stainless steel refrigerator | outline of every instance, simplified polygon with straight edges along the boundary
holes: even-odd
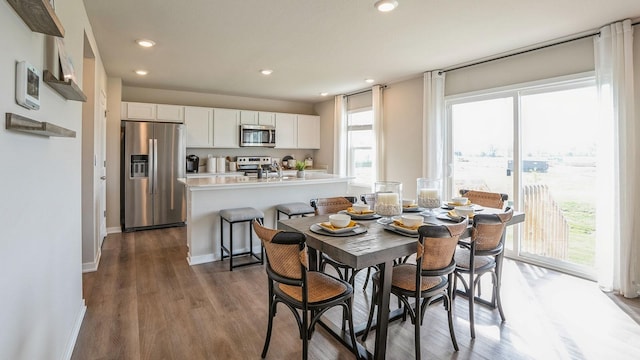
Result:
[[[185,138],[185,128],[183,124],[144,122],[122,121],[121,130],[121,151],[122,155],[121,164],[121,220],[123,231],[127,231],[184,224],[186,217],[186,204],[184,184],[178,182],[178,178],[185,178],[185,155],[186,151]]]

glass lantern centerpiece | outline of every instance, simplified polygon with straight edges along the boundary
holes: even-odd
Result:
[[[384,224],[388,224],[393,222],[392,216],[397,216],[402,214],[402,185],[400,182],[382,181],[374,183],[375,199],[375,212],[382,217],[378,222]]]
[[[427,209],[420,214],[427,216],[435,216],[435,213],[433,209],[439,208],[442,203],[441,195],[442,191],[442,183],[441,179],[419,178],[417,180],[417,203],[419,207]]]

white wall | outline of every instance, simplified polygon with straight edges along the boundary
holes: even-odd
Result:
[[[106,194],[107,202],[106,206],[107,216],[107,233],[119,232],[121,228],[120,217],[120,127],[121,120],[120,113],[122,87],[122,82],[120,78],[110,78],[108,79],[107,94],[107,112],[106,159],[107,163],[106,172],[106,187],[107,185]]]
[[[0,126],[0,154],[2,174],[0,182],[0,275],[0,359],[65,359],[70,357],[85,309],[82,296],[81,257],[81,175],[82,103],[66,100],[44,83],[41,88],[41,109],[36,111],[24,109],[15,103],[15,63],[25,59],[41,70],[45,66],[45,35],[31,32],[7,1],[1,1],[0,7],[0,49],[0,107],[2,114],[12,112],[40,121],[46,121],[76,131],[76,138],[43,137],[8,130]],[[66,31],[65,45],[74,62],[78,84],[82,84],[82,65],[84,33],[86,29],[91,42],[95,45],[82,0],[56,1],[56,12]],[[99,72],[104,73],[101,63]]]

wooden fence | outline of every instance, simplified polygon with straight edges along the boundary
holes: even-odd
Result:
[[[563,260],[567,260],[569,239],[569,225],[560,208],[550,194],[547,185],[528,185],[524,187],[524,211],[526,215],[523,236],[521,243],[521,251],[542,256]]]

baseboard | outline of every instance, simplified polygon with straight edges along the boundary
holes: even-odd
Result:
[[[108,227],[107,230],[107,235],[110,234],[121,233],[121,227]]]
[[[189,252],[187,255],[187,260],[188,264],[192,266],[195,265],[212,262],[219,260],[219,259],[214,253],[210,254],[195,256],[191,256]]]
[[[94,272],[98,270],[99,264],[101,257],[101,249],[99,248],[95,258],[93,262],[87,263],[83,263],[82,266],[82,272],[85,273],[90,272]]]
[[[75,323],[66,346],[66,350],[61,359],[64,360],[70,360],[72,356],[73,352],[80,330],[87,308],[84,299],[82,299],[81,307],[76,319]]]

